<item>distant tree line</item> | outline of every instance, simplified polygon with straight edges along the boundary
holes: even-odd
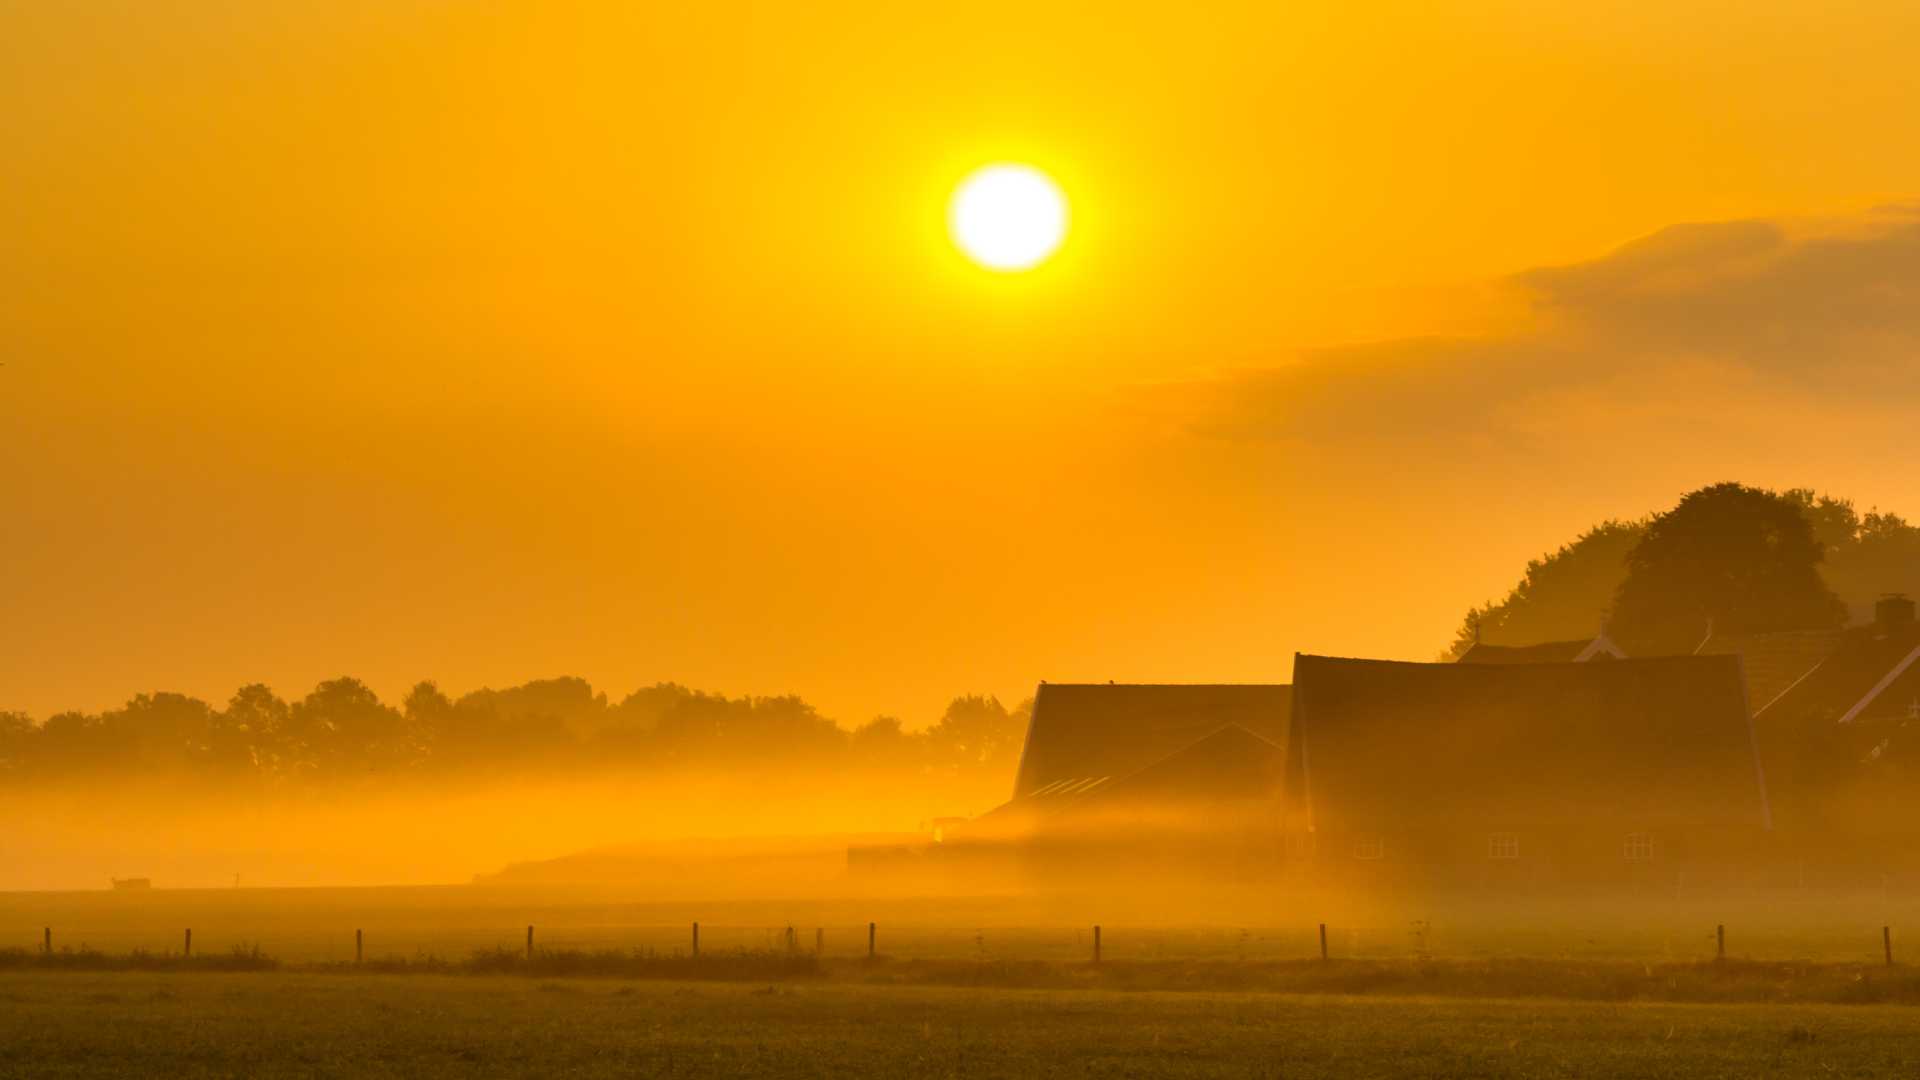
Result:
[[[503,690],[483,689],[452,699],[431,682],[420,682],[397,705],[385,702],[360,680],[339,677],[290,702],[258,683],[240,688],[223,707],[177,693],[140,694],[121,708],[99,713],[64,712],[39,722],[21,713],[0,712],[0,778],[56,782],[93,776],[193,777],[230,784],[303,785],[406,776],[528,774],[617,769],[645,772],[710,769],[737,772],[791,768],[905,771],[935,781],[997,785],[1010,779],[1024,736],[1031,703],[1008,709],[992,696],[955,698],[935,725],[908,732],[897,718],[879,717],[850,732],[797,696],[732,698],[665,683],[639,690],[615,704],[579,677],[541,680]]]
[[[1470,609],[1442,658],[1456,659],[1477,640],[1515,645],[1592,637],[1604,628],[1630,653],[1647,655],[1690,651],[1709,632],[1750,633],[1834,628],[1869,617],[1875,600],[1884,592],[1920,592],[1920,529],[1894,513],[1858,511],[1853,502],[1796,488],[1782,493],[1726,482],[1689,493],[1672,509],[1636,520],[1603,521],[1555,551],[1529,562],[1519,583],[1503,599]]]

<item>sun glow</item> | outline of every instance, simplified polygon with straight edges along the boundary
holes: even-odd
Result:
[[[973,261],[988,269],[1007,272],[1027,270],[1043,262],[1057,250],[1065,236],[1068,218],[1066,200],[1058,187],[1044,173],[1025,165],[1003,164],[984,167],[971,174],[957,187],[949,209],[949,228],[955,242]]]

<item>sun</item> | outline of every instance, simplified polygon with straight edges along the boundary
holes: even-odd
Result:
[[[997,164],[977,169],[957,187],[949,208],[949,228],[955,243],[972,260],[991,271],[1014,272],[1030,269],[1042,263],[1058,249],[1066,234],[1068,219],[1067,203],[1058,186],[1047,175],[1027,165]]]

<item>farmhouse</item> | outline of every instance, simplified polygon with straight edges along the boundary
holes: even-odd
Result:
[[[1299,655],[1296,659],[1285,827],[1322,873],[1361,878],[1467,877],[1476,881],[1653,880],[1677,871],[1706,876],[1745,862],[1763,846],[1773,826],[1767,786],[1749,719],[1740,662],[1735,656],[1622,659],[1605,663],[1423,664]]]
[[[1113,866],[1116,855],[1138,862],[1228,865],[1237,870],[1270,871],[1277,863],[1291,693],[1286,685],[1189,685],[1041,684],[1011,798],[1006,804],[946,832],[938,854],[947,862],[980,861],[989,853],[1011,861],[1030,876],[1077,875],[1097,866]]]
[[[1515,646],[1493,645],[1477,641],[1455,661],[1461,663],[1496,665],[1542,663],[1586,662],[1597,660],[1625,659],[1627,655],[1605,632],[1593,638]]]
[[[1877,764],[1920,758],[1920,636],[1913,600],[1894,594],[1877,603],[1874,623],[1844,632],[1828,655],[1755,711],[1755,724],[1763,756],[1793,826],[1797,859],[1862,864],[1861,855],[1880,870],[1897,865],[1920,868],[1920,851],[1911,839],[1909,799],[1893,789],[1879,791],[1880,804],[1859,802],[1868,792],[1861,784],[1888,772]]]
[[[1223,729],[1234,726],[1279,746],[1286,745],[1292,689],[1285,685],[1185,685],[1041,684],[1036,692],[1032,717],[1012,792],[1017,800],[1066,781],[1117,782],[1188,748]]]

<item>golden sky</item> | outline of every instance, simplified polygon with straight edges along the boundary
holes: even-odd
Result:
[[[1913,113],[1920,7],[1905,2],[1086,6],[547,2],[175,0],[0,3],[0,708],[97,708],[162,687],[216,698],[258,679],[290,695],[346,672],[394,695],[422,676],[455,690],[574,672],[615,693],[666,678],[735,693],[799,692],[849,724],[884,711],[921,724],[963,690],[1021,697],[1043,679],[1284,680],[1293,650],[1424,658],[1442,648],[1466,606],[1505,591],[1525,560],[1602,516],[1646,512],[1708,481],[1811,485],[1920,515],[1911,433],[1920,417],[1920,146]],[[1056,260],[1024,276],[973,269],[947,243],[944,201],[970,168],[1004,159],[1047,169],[1072,200],[1073,232]]]

